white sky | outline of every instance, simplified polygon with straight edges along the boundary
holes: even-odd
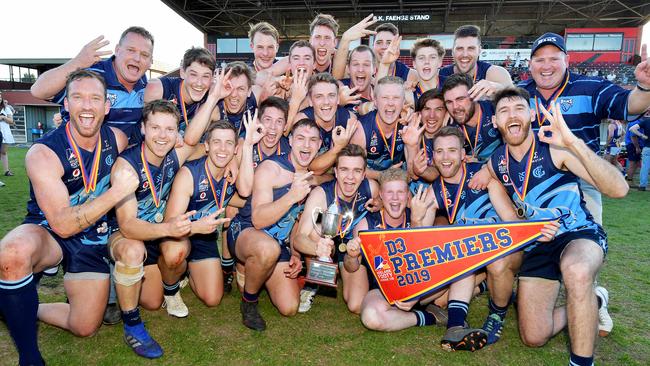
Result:
[[[2,2],[4,10],[0,26],[3,32],[3,40],[0,52],[0,58],[73,58],[85,44],[101,34],[111,42],[106,48],[113,50],[122,31],[132,25],[144,26],[154,37],[154,61],[164,63],[173,67],[178,65],[185,50],[193,46],[203,46],[203,34],[159,0],[111,0],[107,1],[87,0],[7,0]],[[0,78],[4,78],[4,70],[0,70]]]

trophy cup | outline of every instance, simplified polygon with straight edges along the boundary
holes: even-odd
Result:
[[[332,203],[324,212],[321,207],[316,207],[312,213],[312,222],[317,233],[324,238],[332,238],[340,234],[345,234],[351,225],[353,217],[352,211],[341,216],[337,203]],[[337,273],[338,267],[337,263],[333,263],[331,256],[319,257],[310,261],[307,270],[306,281],[333,287],[337,287]],[[341,222],[346,217],[348,221],[346,228],[340,231]],[[317,224],[317,218],[320,213],[322,217],[320,231]]]

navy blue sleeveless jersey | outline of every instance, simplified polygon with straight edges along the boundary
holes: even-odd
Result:
[[[100,163],[95,190],[87,193],[85,191],[80,165],[67,139],[65,123],[45,137],[38,140],[35,143],[44,145],[51,149],[58,157],[63,168],[64,172],[61,178],[68,191],[71,206],[78,206],[96,198],[109,189],[111,169],[118,155],[118,148],[114,133],[108,125],[102,124],[100,131],[101,139],[96,148],[101,148]],[[93,225],[73,236],[85,245],[106,245],[110,231],[107,218],[105,214]],[[49,228],[47,221],[36,200],[33,188],[30,181],[30,198],[27,204],[27,214],[24,223],[33,223]],[[85,169],[90,170],[92,166],[95,152],[86,151],[79,148]]]
[[[172,77],[164,76],[160,78],[163,89],[163,95],[162,99],[173,101],[180,113],[179,127],[179,131],[184,134],[187,123],[183,114],[183,108],[181,104],[181,86],[184,80],[179,77]],[[206,92],[204,96],[200,101],[190,104],[185,103],[185,109],[187,114],[187,118],[191,120],[199,108],[205,101],[208,93]]]
[[[347,78],[339,80],[342,84],[350,88],[352,88],[351,82],[351,78]],[[359,100],[360,101],[359,105],[368,102],[369,102],[373,101],[362,96],[361,96]],[[346,109],[351,110],[356,109],[354,108],[358,106],[354,104],[349,104],[345,106]],[[352,95],[357,95],[360,93],[356,92]],[[371,83],[370,88],[372,88],[372,84]]]
[[[212,185],[206,167],[207,155],[200,158],[186,162],[184,166],[190,171],[193,181],[193,192],[186,211],[196,210],[196,212],[191,218],[192,222],[204,217],[213,214],[222,207],[225,207],[236,192],[235,186],[227,183],[225,176],[219,180],[215,180],[212,176]],[[214,186],[214,192],[211,190]]]
[[[409,71],[411,70],[407,65],[403,63],[398,60],[397,59],[394,63],[389,69],[388,75],[391,76],[395,76],[400,77],[405,82],[408,78]]]
[[[568,81],[566,77],[556,93],[561,92],[556,102],[559,102],[562,114],[568,126],[576,136],[582,139],[594,152],[598,152],[600,148],[600,123],[602,119],[628,120],[628,97],[631,91],[614,84],[607,80],[597,77],[589,77],[582,75],[568,72]],[[531,79],[521,82],[518,86],[527,90],[530,95],[530,107],[537,115],[536,119],[532,124],[535,134],[539,129],[539,120],[544,119],[544,125],[548,123],[544,118],[541,111],[537,114],[536,101],[541,105],[548,108],[550,100],[556,99],[557,94],[552,96],[548,101],[538,92],[535,81]],[[562,87],[566,82],[566,86],[562,89]]]
[[[304,199],[303,202],[297,203],[292,206],[275,224],[270,225],[263,229],[266,233],[278,241],[279,243],[284,244],[288,241],[293,226],[299,215],[302,211],[304,206]],[[266,159],[276,163],[283,169],[293,173],[295,170],[287,155],[280,156],[273,156]],[[276,201],[289,192],[292,183],[273,189],[273,201]]]
[[[243,107],[243,110],[237,113],[233,114],[229,113],[226,109],[224,104],[224,100],[221,100],[217,103],[222,119],[225,119],[232,123],[238,132],[240,138],[245,138],[246,134],[245,126],[243,124],[242,119],[245,114],[250,111],[252,117],[259,106],[258,105],[255,95],[251,92],[247,98]]]
[[[272,156],[280,156],[287,155],[291,152],[291,147],[289,143],[288,138],[284,136],[281,136],[279,141],[273,154],[266,157],[260,146],[261,141],[253,145],[253,163],[254,169],[264,160]]]
[[[347,122],[350,117],[350,111],[343,107],[337,107],[335,118],[335,123],[331,130],[326,130],[319,125],[319,128],[322,144],[320,149],[318,155],[322,154],[329,150],[332,145],[332,130],[337,126],[347,127]],[[308,118],[315,121],[315,115],[313,107],[308,107],[299,112],[305,114]]]
[[[142,111],[144,104],[144,93],[147,82],[146,75],[138,80],[130,92],[121,84],[116,75],[113,63],[115,55],[105,60],[100,61],[88,68],[88,70],[95,71],[104,77],[107,85],[107,98],[110,102],[111,106],[109,113],[105,116],[104,123],[109,126],[115,127],[123,131],[129,139],[129,146],[141,142],[140,123],[142,116]],[[52,98],[52,101],[63,106],[63,101],[66,95],[65,89],[63,89]],[[69,120],[69,113],[61,106],[61,115],[64,120]]]
[[[413,91],[413,95],[414,105],[417,106],[418,101],[422,94],[428,90],[423,90],[419,82],[415,87]],[[437,77],[438,79],[437,86],[436,90],[441,91],[444,83],[447,77],[439,74]]]
[[[404,144],[401,135],[403,126],[396,121],[397,126],[394,150],[393,147],[393,133],[390,137],[385,135],[386,141],[383,139],[376,120],[378,111],[374,110],[360,118],[360,126],[364,129],[368,166],[369,168],[378,171],[382,171],[387,169],[397,163],[405,161],[404,150]],[[393,150],[393,155],[391,158],[391,150]],[[393,131],[384,131],[388,133]]]
[[[540,143],[535,134],[535,152],[532,161],[527,192],[523,201],[515,191],[514,184],[520,191],[524,185],[526,166],[530,155],[530,151],[526,153],[520,162],[516,161],[511,155],[506,160],[506,145],[500,146],[493,154],[490,163],[496,175],[505,187],[516,206],[523,209],[526,218],[532,220],[539,220],[560,218],[561,227],[558,231],[557,235],[584,229],[594,229],[598,227],[585,205],[577,176],[570,172],[560,170],[553,163],[550,152],[550,146],[545,143]]]
[[[137,215],[139,219],[153,223],[158,223],[162,222],[167,200],[172,187],[172,183],[176,174],[180,168],[178,158],[174,148],[167,154],[159,167],[147,163],[155,188],[161,200],[157,208],[149,186],[150,183],[147,177],[141,157],[141,145],[135,145],[124,152],[119,156],[125,159],[135,170],[139,177],[139,185],[135,193],[138,204]]]
[[[465,131],[465,148],[467,155],[475,155],[480,162],[486,162],[498,146],[503,144],[502,138],[500,132],[492,125],[492,117],[494,114],[494,107],[490,101],[479,101],[481,118],[476,127],[464,126],[460,125],[454,121],[452,124]],[[476,133],[479,126],[480,128],[477,139]],[[478,107],[474,113],[479,113]]]
[[[342,215],[350,211],[353,213],[353,220],[343,237],[346,241],[352,239],[353,237],[352,233],[357,224],[365,217],[368,212],[365,207],[366,203],[373,197],[368,179],[364,179],[359,186],[356,197],[352,202],[347,202],[339,198],[338,201],[339,211]],[[332,180],[324,183],[319,186],[324,190],[326,197],[326,206],[322,209],[327,209],[331,204],[335,202],[335,198],[336,180]],[[347,220],[342,220],[341,224],[341,228],[346,228],[348,224]],[[337,236],[338,239],[341,236]]]
[[[498,216],[490,201],[489,195],[487,190],[473,190],[468,187],[469,181],[482,167],[482,163],[468,163],[466,166],[466,176],[464,182],[463,188],[460,194],[456,215],[452,224],[457,225],[467,225],[495,223],[500,221]],[[453,212],[455,200],[458,193],[459,185],[445,182],[445,190],[443,193],[441,176],[432,183],[432,188],[434,192],[439,209],[448,219],[449,217],[449,213]],[[447,202],[449,212],[445,208],[445,201]]]
[[[492,66],[492,64],[478,60],[477,62],[475,76],[473,80],[474,83],[478,82],[478,81],[486,79],[488,69]],[[454,64],[453,64],[440,68],[439,73],[442,76],[446,78],[456,73],[454,70]]]

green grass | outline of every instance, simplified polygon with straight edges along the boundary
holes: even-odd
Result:
[[[185,320],[167,317],[165,310],[142,313],[148,328],[165,349],[165,355],[161,360],[149,361],[138,358],[123,344],[120,326],[103,326],[95,336],[84,339],[77,338],[66,332],[44,324],[39,327],[39,341],[42,353],[50,365],[168,364],[172,365],[209,364],[376,364],[383,363],[415,365],[562,365],[568,361],[568,336],[562,332],[541,349],[526,348],[520,341],[514,311],[510,311],[502,340],[494,345],[475,353],[446,353],[438,346],[444,330],[436,327],[416,328],[389,334],[365,330],[358,317],[348,312],[340,294],[338,299],[318,296],[310,313],[286,319],[276,312],[265,294],[260,298],[261,311],[268,324],[268,329],[260,334],[250,331],[242,325],[239,310],[239,293],[235,290],[224,298],[220,306],[208,309],[187,289],[182,292],[191,314]],[[605,199],[605,224],[610,240],[610,252],[599,280],[610,290],[610,312],[616,325],[609,337],[599,339],[596,351],[596,363],[608,365],[650,365],[650,301],[646,298],[650,292],[650,274],[646,245],[650,236],[647,213],[650,209],[650,194],[631,190],[627,198],[620,200]],[[12,148],[10,152],[11,166],[17,176],[1,178],[8,185],[0,189],[0,237],[22,221],[28,196],[28,187],[23,164],[25,149]],[[5,325],[0,325],[0,366],[17,364],[17,355]],[[44,279],[41,288],[41,301],[64,301],[60,278]],[[483,295],[472,302],[469,319],[471,325],[480,326],[487,313],[486,299]]]

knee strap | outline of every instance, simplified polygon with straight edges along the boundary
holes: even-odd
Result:
[[[115,264],[113,272],[113,278],[116,284],[117,284],[129,287],[139,282],[143,278],[144,274],[144,267],[142,263],[140,265],[133,267],[134,266],[129,266],[119,261],[118,260]]]

